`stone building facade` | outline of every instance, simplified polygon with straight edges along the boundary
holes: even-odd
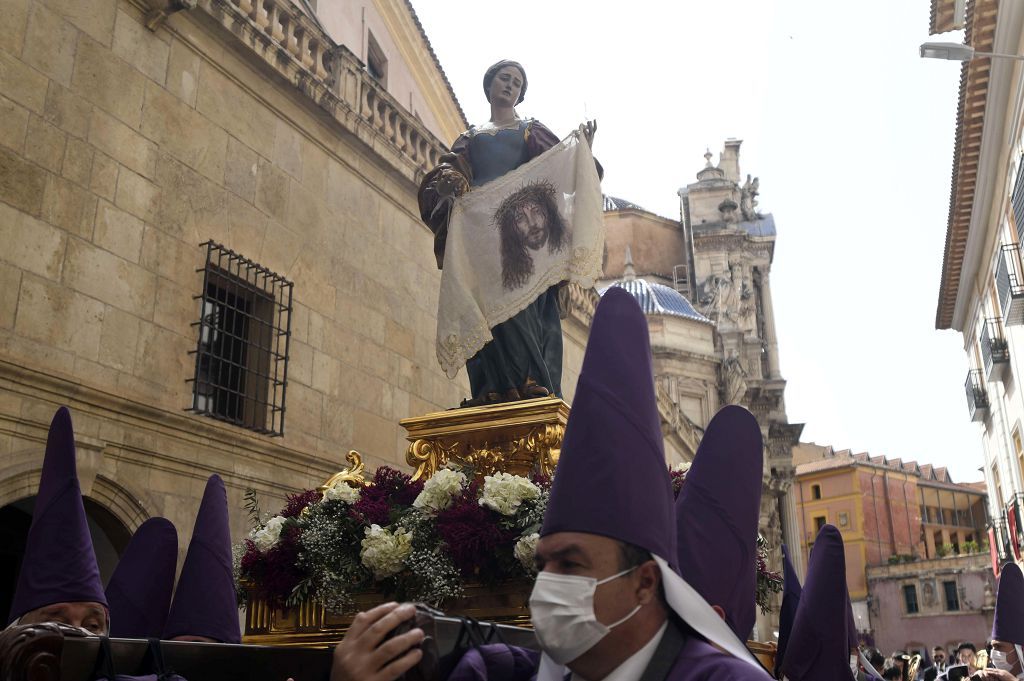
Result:
[[[398,419],[456,405],[468,390],[464,376],[452,383],[439,370],[432,347],[439,280],[429,232],[420,222],[416,202],[417,182],[466,122],[410,6],[401,0],[366,4],[362,28],[327,14],[318,20],[287,0],[171,2],[156,0],[13,0],[4,3],[4,29],[0,34],[0,236],[6,245],[0,257],[0,504],[7,531],[25,520],[38,482],[48,421],[60,403],[72,407],[82,486],[97,529],[104,568],[145,517],[165,515],[179,528],[184,551],[206,477],[216,471],[226,481],[236,537],[245,532],[242,492],[254,487],[272,508],[288,493],[314,486],[341,467],[347,450],[359,450],[370,468],[386,463],[403,466],[404,441]],[[387,53],[388,82],[365,68],[369,32]],[[16,565],[14,543],[3,557],[3,577],[10,579]],[[232,405],[244,393],[256,412]]]
[[[859,636],[887,653],[913,643],[940,644],[949,639],[980,640],[979,620],[966,616],[980,614],[984,578],[974,574],[978,565],[992,567],[986,540],[986,495],[983,483],[954,484],[946,468],[844,450],[812,443],[801,443],[794,449],[793,460],[796,467],[795,496],[798,504],[801,541],[798,548],[805,562],[820,528],[827,523],[836,526],[844,538],[847,582]],[[951,579],[959,595],[951,595],[942,604],[936,599],[936,583],[941,590]],[[895,591],[908,599],[902,609],[894,600]],[[926,629],[930,632],[944,631],[938,639],[922,638]],[[970,577],[960,578],[963,566],[970,566]]]
[[[1024,546],[1024,396],[1019,385],[1024,369],[1024,261],[1021,248],[1024,241],[1024,115],[1018,103],[1023,89],[1013,60],[979,57],[963,62],[953,142],[953,173],[935,325],[940,330],[955,330],[962,335],[967,370],[963,387],[968,417],[976,424],[983,451],[982,465],[989,496],[990,536],[997,552],[997,561],[1022,560]],[[949,0],[932,0],[928,33],[935,35],[964,28],[964,42],[980,53],[1019,54],[1024,50],[1024,7],[1020,3],[976,0],[959,3]]]
[[[661,217],[628,202],[610,198],[606,203],[606,254],[604,286],[621,286],[634,294],[647,312],[665,433],[675,430],[674,444],[666,434],[668,456],[691,460],[707,422],[723,404],[740,404],[750,409],[761,424],[766,448],[760,529],[773,549],[773,569],[781,569],[781,544],[800,545],[796,505],[792,492],[794,471],[791,453],[803,426],[789,423],[784,404],[785,381],[780,372],[769,278],[776,237],[774,218],[757,210],[758,180],[748,177],[742,182],[739,169],[740,140],[727,140],[716,166],[709,151],[695,182],[680,190],[680,221]],[[754,634],[758,640],[773,640],[774,616],[760,616]]]

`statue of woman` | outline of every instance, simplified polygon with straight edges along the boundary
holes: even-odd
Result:
[[[519,117],[514,107],[524,99],[527,88],[525,69],[518,62],[502,60],[488,68],[483,78],[483,88],[491,109],[490,120],[461,134],[437,167],[427,174],[421,185],[418,196],[421,217],[435,235],[434,250],[439,270],[443,265],[449,213],[454,198],[514,170],[561,141],[548,128],[535,119]],[[561,397],[562,340],[557,285],[543,293],[525,309],[491,329],[493,339],[466,363],[472,394],[461,406],[472,406],[553,395]],[[597,124],[589,123],[585,130],[588,143],[592,141]],[[479,225],[479,229],[493,229],[488,225]]]

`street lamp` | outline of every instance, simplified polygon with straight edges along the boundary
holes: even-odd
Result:
[[[973,47],[961,43],[939,42],[925,42],[920,47],[920,57],[960,61],[969,61],[976,57],[985,57],[1006,58],[1024,61],[1024,55],[1019,55],[999,53],[981,52],[975,51]]]

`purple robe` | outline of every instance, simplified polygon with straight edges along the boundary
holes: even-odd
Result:
[[[673,620],[666,631],[655,657],[643,674],[641,681],[764,681],[772,678],[767,673],[721,651],[697,637],[683,632]],[[539,659],[537,652],[504,644],[484,645],[467,652],[446,681],[532,681],[536,679],[536,669]],[[651,668],[664,663],[658,659],[658,654],[664,651],[676,656],[667,671],[656,672]]]

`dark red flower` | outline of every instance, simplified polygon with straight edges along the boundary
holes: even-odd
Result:
[[[391,510],[397,506],[410,506],[423,489],[423,481],[411,482],[411,476],[387,466],[381,466],[376,471],[371,485],[362,489],[359,501],[352,505],[350,515],[358,521],[367,524],[389,525],[391,521]]]
[[[390,506],[386,498],[379,495],[369,494],[365,489],[358,501],[350,507],[350,516],[357,521],[366,525],[375,524],[386,527],[390,522]]]
[[[321,499],[321,493],[317,490],[308,490],[301,493],[287,496],[287,502],[280,515],[287,518],[291,518],[299,516],[304,509],[310,504]]]
[[[452,505],[438,513],[436,524],[437,531],[446,544],[453,562],[465,578],[491,571],[497,556],[497,548],[504,543],[508,543],[513,539],[513,534],[502,529],[497,522],[496,514],[479,505],[477,498],[477,483],[473,484],[452,501]]]
[[[271,602],[277,604],[283,604],[304,576],[302,570],[297,567],[301,529],[294,526],[283,529],[278,543],[261,555],[259,561],[252,561],[249,570],[261,594]],[[250,548],[256,549],[252,542],[246,541],[247,550],[242,562],[243,570],[246,570],[246,559],[250,553]]]
[[[677,498],[685,481],[687,472],[673,469],[670,472],[670,477],[674,496]]]

